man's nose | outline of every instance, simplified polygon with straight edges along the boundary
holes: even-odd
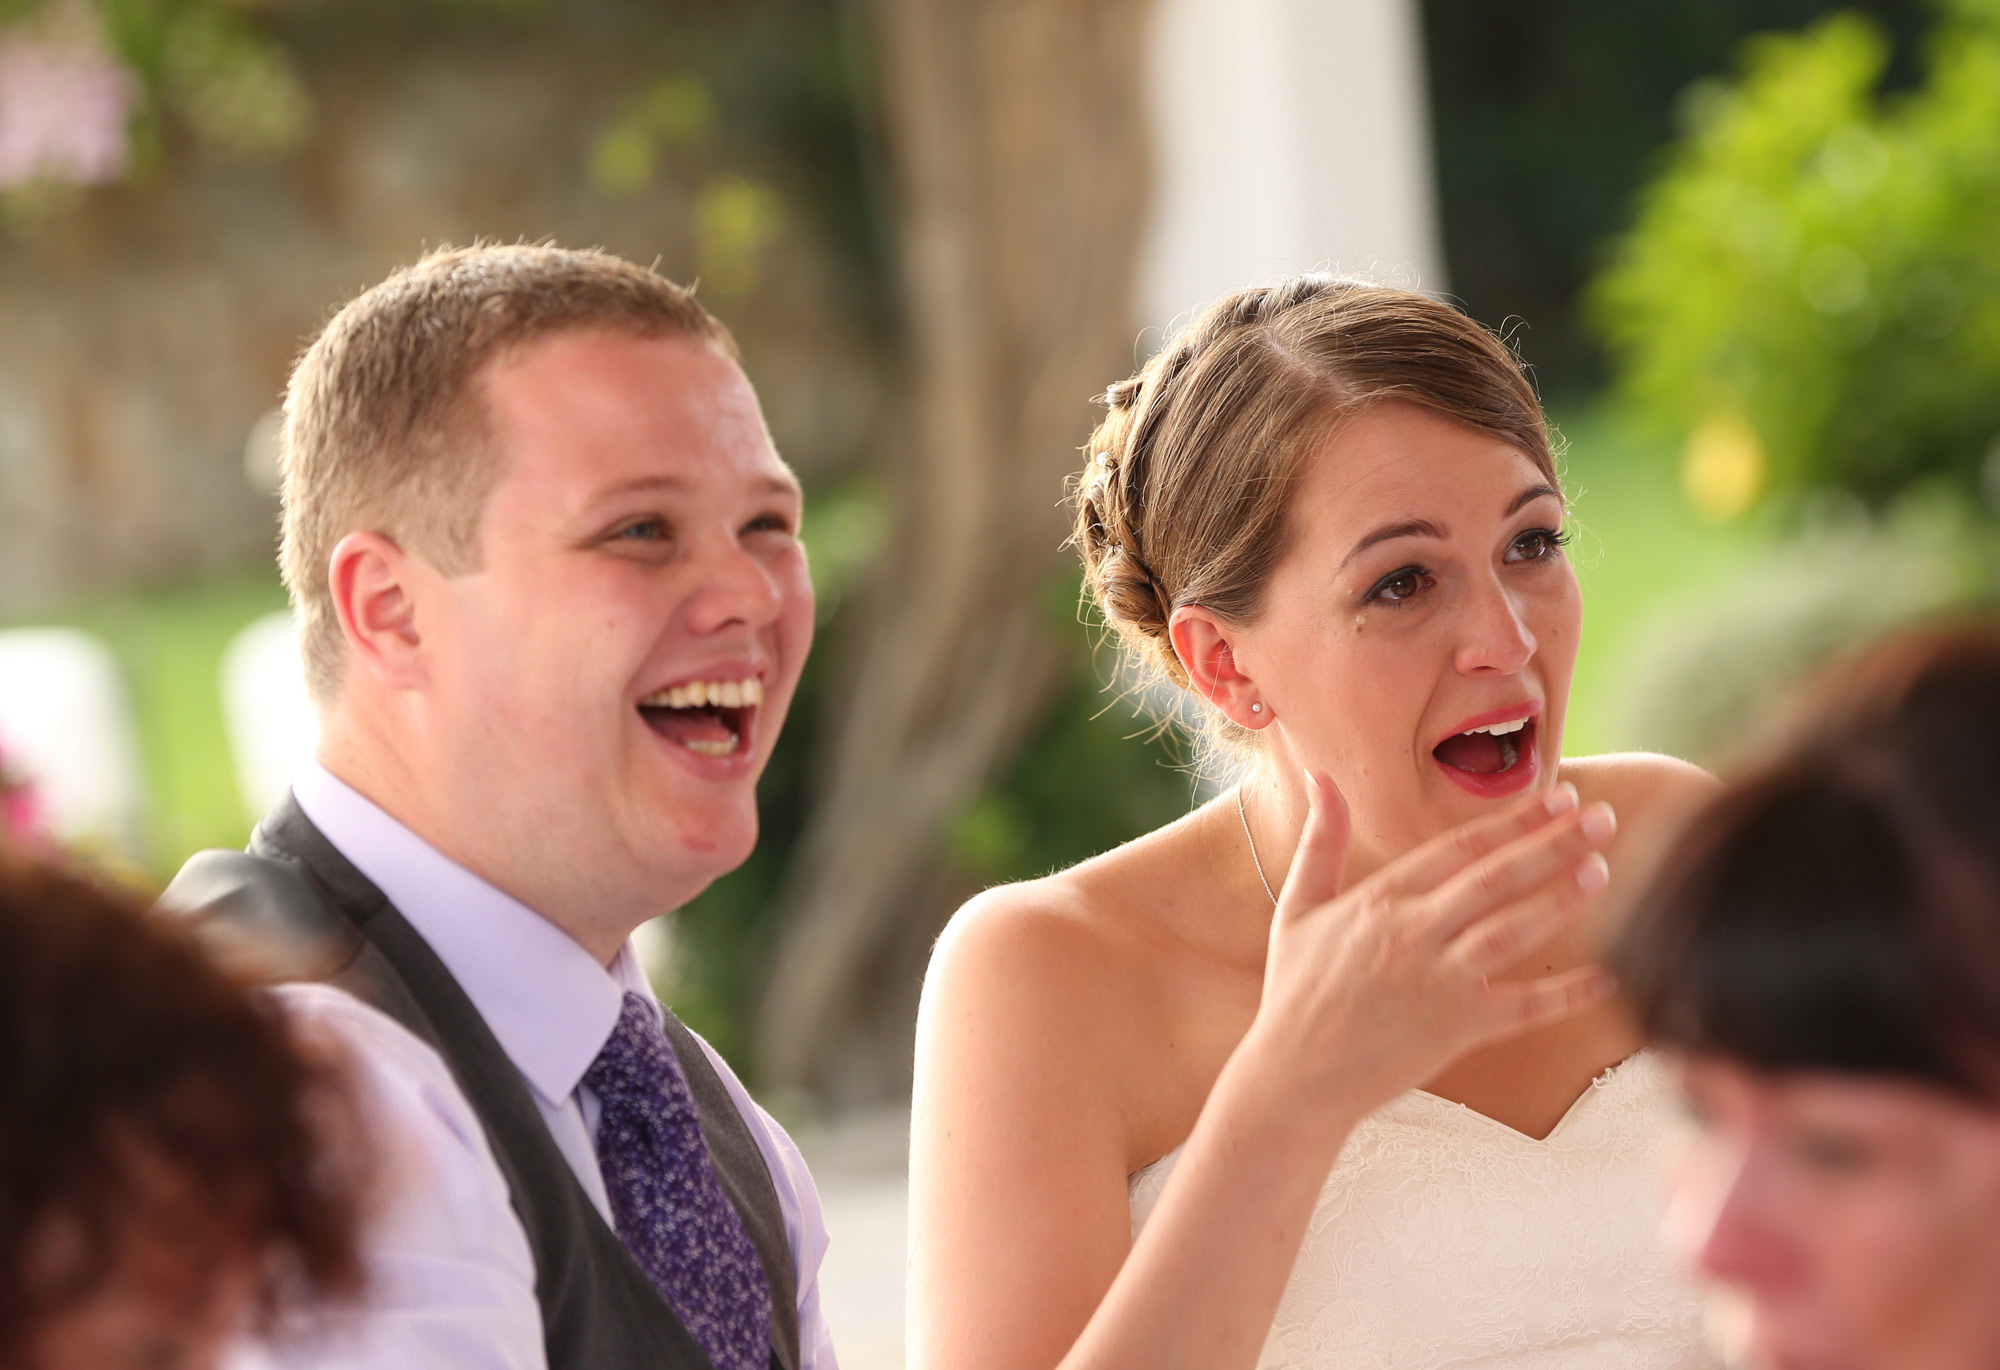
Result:
[[[1462,637],[1455,658],[1455,667],[1464,674],[1512,674],[1525,668],[1537,650],[1537,640],[1528,627],[1513,596],[1494,578],[1477,579],[1472,593],[1463,606]]]
[[[777,618],[783,607],[783,590],[771,567],[735,540],[720,541],[703,553],[698,582],[685,607],[689,628],[698,633],[710,633],[734,627],[760,628]]]

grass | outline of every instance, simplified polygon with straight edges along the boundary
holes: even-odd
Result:
[[[1712,524],[1696,514],[1680,491],[1676,448],[1663,440],[1640,433],[1599,404],[1581,404],[1552,416],[1568,441],[1564,481],[1571,495],[1577,535],[1570,549],[1584,592],[1584,625],[1562,750],[1571,756],[1632,749],[1638,740],[1623,736],[1611,693],[1620,687],[1624,655],[1657,609],[1679,596],[1717,585],[1769,545],[1772,534],[1766,521],[1753,515],[1729,524]]]

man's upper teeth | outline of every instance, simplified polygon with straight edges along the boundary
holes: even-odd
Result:
[[[686,708],[713,706],[733,708],[761,705],[763,693],[760,679],[751,677],[739,680],[691,681],[650,695],[641,701],[642,705],[653,707]]]
[[[1465,730],[1465,735],[1484,733],[1499,736],[1510,734],[1520,730],[1525,727],[1526,719],[1522,719],[1509,722],[1492,724]]]

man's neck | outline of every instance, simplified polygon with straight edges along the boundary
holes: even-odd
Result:
[[[316,760],[328,773],[382,811],[447,860],[514,899],[564,932],[607,968],[638,926],[694,897],[647,910],[612,889],[594,889],[583,871],[570,872],[561,881],[531,878],[540,862],[530,861],[497,862],[485,859],[486,848],[509,844],[468,840],[464,826],[450,821],[449,807],[438,802],[432,787],[423,784],[409,758],[422,762],[424,751],[330,719],[324,726]],[[623,917],[606,911],[634,908]]]

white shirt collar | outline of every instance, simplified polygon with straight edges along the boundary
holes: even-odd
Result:
[[[517,1068],[547,1103],[555,1106],[572,1095],[617,1023],[625,992],[637,993],[657,1015],[658,1007],[630,939],[606,969],[561,928],[436,850],[382,808],[315,762],[308,765],[292,786],[296,802],[326,839],[376,886],[423,937],[465,991]]]

